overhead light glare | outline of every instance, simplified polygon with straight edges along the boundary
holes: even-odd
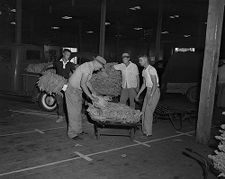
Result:
[[[87,34],[93,34],[95,32],[93,31],[89,30],[91,31],[86,31]]]
[[[53,26],[52,28],[51,26],[51,29],[56,30],[61,28],[57,26]]]
[[[112,24],[109,22],[105,22],[106,27],[107,26]]]
[[[189,35],[184,35],[185,38],[187,38],[191,36],[192,35],[187,34]]]
[[[16,25],[16,22],[13,21],[9,23],[12,25]]]
[[[177,15],[170,15],[169,18],[173,19],[177,18],[181,17],[180,16],[176,14]]]
[[[160,33],[164,34],[168,34],[170,32],[166,31],[163,31]]]
[[[143,29],[142,27],[135,27],[134,30],[139,31]]]
[[[179,18],[181,16],[177,15],[174,15],[175,18]]]
[[[141,6],[136,6],[128,8],[133,11],[140,10],[141,10]]]
[[[11,9],[10,11],[16,13],[16,9],[14,8],[15,9]]]
[[[73,18],[70,16],[63,16],[62,19],[68,20]]]

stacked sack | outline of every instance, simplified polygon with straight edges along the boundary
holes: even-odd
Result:
[[[222,130],[220,130],[221,134],[220,136],[216,136],[215,138],[219,140],[220,140],[220,142],[218,146],[218,150],[215,150],[215,155],[209,155],[209,158],[212,159],[213,163],[215,168],[220,171],[220,175],[217,177],[223,177],[221,176],[225,177],[225,124],[224,124],[222,125],[221,126]]]
[[[116,71],[113,66],[117,63],[107,63],[104,70],[92,75],[91,82],[91,83],[95,91],[99,93],[101,95],[115,96],[119,96],[121,91],[122,81],[122,76],[120,71]]]
[[[45,91],[50,94],[54,93],[59,94],[61,94],[62,87],[67,83],[67,80],[64,78],[63,77],[51,72],[52,71],[47,71],[43,74],[44,75],[40,77],[38,83],[37,81],[38,86],[41,91]]]
[[[140,117],[142,113],[138,110],[131,109],[130,107],[124,104],[109,102],[103,97],[98,97],[98,101],[93,103],[93,105],[89,104],[89,107],[87,111],[88,111],[93,120],[97,120],[103,122],[117,122],[125,124],[127,123],[128,124],[137,123],[140,121]]]

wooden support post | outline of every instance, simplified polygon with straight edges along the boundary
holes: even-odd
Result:
[[[224,0],[209,0],[208,18],[207,23],[206,38],[204,56],[202,79],[200,99],[197,126],[197,134],[196,138],[197,142],[203,144],[207,144],[210,138],[211,126],[212,119],[213,115],[214,100],[216,83],[218,68],[218,64],[220,51],[220,47],[222,30],[223,19],[224,5]]]
[[[19,76],[18,72],[19,66],[19,60],[21,52],[20,44],[22,43],[22,0],[16,0],[16,35],[16,48],[15,59],[13,63],[13,90],[16,91],[18,90],[18,86]]]
[[[159,0],[158,3],[159,3],[158,10],[158,19],[157,24],[156,39],[155,54],[155,62],[159,61],[160,55],[160,49],[161,37],[162,25],[163,13],[163,9],[162,0]]]
[[[80,19],[78,22],[78,51],[81,51],[82,49],[82,22]]]
[[[100,36],[99,51],[99,55],[104,56],[105,46],[105,28],[106,12],[106,0],[101,0],[101,15],[100,30]]]

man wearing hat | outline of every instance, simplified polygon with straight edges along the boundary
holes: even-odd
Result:
[[[98,100],[92,94],[96,94],[91,85],[90,81],[93,72],[102,69],[105,64],[106,64],[106,60],[102,57],[101,56],[97,56],[92,61],[84,63],[77,68],[69,79],[68,85],[64,85],[63,89],[65,92],[66,102],[68,114],[68,134],[69,138],[75,139],[83,132],[82,129],[82,117],[81,113],[82,107],[82,92],[84,92],[88,98],[89,98],[93,101]]]

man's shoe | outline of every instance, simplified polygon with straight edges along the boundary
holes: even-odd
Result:
[[[56,123],[60,123],[64,121],[64,116],[58,116],[58,120],[57,118]]]

